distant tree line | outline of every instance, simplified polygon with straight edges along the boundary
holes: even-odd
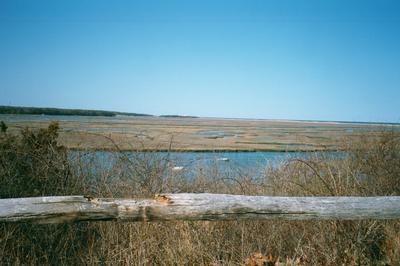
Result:
[[[131,113],[119,112],[99,110],[94,110],[72,109],[50,108],[27,107],[7,106],[0,106],[0,114],[22,114],[43,115],[67,115],[90,116],[114,116],[118,115],[137,116],[150,116],[152,115],[145,114]]]
[[[194,116],[180,115],[161,115],[158,117],[173,118],[199,118],[198,116]]]

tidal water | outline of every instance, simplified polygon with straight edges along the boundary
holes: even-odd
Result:
[[[169,172],[182,175],[192,176],[200,171],[217,171],[220,173],[228,175],[236,173],[249,173],[255,176],[261,175],[266,169],[278,167],[289,163],[295,159],[311,159],[316,157],[331,160],[341,159],[347,156],[342,152],[129,152],[117,153],[105,151],[97,151],[84,154],[97,165],[107,168],[111,168],[118,158],[125,157],[139,166],[162,164]],[[70,155],[71,161],[78,156],[82,156],[82,152],[71,151]]]

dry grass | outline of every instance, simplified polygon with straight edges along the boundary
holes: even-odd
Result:
[[[400,265],[400,221],[285,221],[264,221],[192,222],[134,223],[98,222],[55,225],[0,224],[0,263],[7,265],[240,265],[244,264],[253,265]],[[400,167],[400,140],[398,134],[391,132],[380,134],[361,142],[348,142],[343,145],[350,154],[342,159],[334,160],[321,156],[308,160],[293,160],[278,168],[267,169],[263,178],[254,180],[250,173],[239,173],[234,178],[212,167],[200,171],[190,180],[178,174],[170,175],[166,159],[150,153],[129,157],[122,153],[117,153],[111,158],[106,158],[107,165],[100,163],[92,153],[80,153],[66,161],[63,149],[57,146],[53,128],[36,133],[27,130],[26,138],[35,140],[36,149],[29,149],[31,142],[23,141],[24,137],[16,137],[5,134],[1,135],[0,165],[1,187],[1,197],[20,196],[25,192],[29,195],[62,194],[76,193],[107,197],[147,197],[159,192],[207,192],[258,195],[364,195],[400,195],[399,185]],[[36,164],[34,168],[27,163],[37,158],[36,163],[48,160],[48,164]],[[17,180],[29,176],[31,182],[25,184]],[[48,177],[35,184],[35,177]]]
[[[269,150],[280,151],[336,149],[342,138],[347,137],[357,137],[361,134],[365,135],[372,135],[376,132],[392,127],[399,131],[400,125],[347,124],[349,123],[285,121],[269,120],[219,119],[213,118],[174,118],[152,117],[83,117],[79,118],[64,116],[60,122],[61,129],[59,142],[68,148],[81,149],[114,149],[113,145],[108,141],[109,136],[124,150],[141,150],[168,149],[171,142],[171,136],[173,136],[173,149],[183,151],[228,150],[234,151],[241,150]],[[18,128],[28,126],[34,128],[44,128],[48,126],[49,121],[44,119],[53,117],[30,116],[24,120],[24,116],[8,115],[2,115],[0,120],[4,119],[9,127],[9,131],[18,132]],[[221,134],[229,134],[223,138]]]

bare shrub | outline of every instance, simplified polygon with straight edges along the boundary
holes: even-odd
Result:
[[[387,222],[369,221],[292,221],[271,220],[267,221],[190,222],[138,223],[96,222],[58,225],[0,224],[0,264],[57,265],[239,265],[256,262],[285,265],[396,265],[400,260],[400,223],[396,221]],[[159,192],[203,192],[262,195],[311,196],[344,196],[399,195],[399,164],[400,140],[395,132],[387,132],[358,142],[353,140],[345,143],[346,152],[333,157],[322,154],[306,159],[302,158],[294,159],[279,167],[270,167],[262,178],[255,179],[252,174],[233,169],[229,175],[216,166],[201,167],[189,178],[183,174],[171,174],[168,156],[160,156],[155,153],[136,153],[130,154],[119,151],[111,153],[99,160],[98,154],[91,152],[75,152],[73,156],[57,145],[57,126],[53,126],[38,132],[23,131],[19,137],[1,133],[1,196],[6,197],[80,193],[109,197],[147,197]],[[34,180],[39,177],[46,177],[39,180]]]
[[[37,131],[33,131],[27,128],[23,129],[19,136],[11,135],[6,132],[0,132],[0,198],[52,195],[60,195],[73,193],[78,190],[81,185],[78,180],[71,175],[66,148],[57,144],[58,130],[58,123],[54,122],[49,125],[47,129],[41,129]]]

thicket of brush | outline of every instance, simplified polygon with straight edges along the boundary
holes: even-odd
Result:
[[[238,221],[225,222],[177,222],[143,223],[89,222],[56,225],[0,224],[0,264],[11,265],[115,265],[239,265],[244,263],[266,265],[315,265],[400,265],[400,221],[362,221]],[[47,128],[36,131],[25,129],[17,136],[8,134],[5,129],[0,132],[0,198],[30,196],[80,194],[107,197],[150,197],[159,192],[204,192],[261,195],[320,196],[369,195],[400,195],[400,138],[396,132],[381,133],[372,138],[364,138],[358,142],[346,142],[348,154],[341,159],[332,160],[321,155],[311,159],[292,160],[278,167],[267,168],[262,178],[254,178],[251,173],[238,172],[235,177],[219,170],[218,166],[201,169],[190,178],[169,171],[168,159],[152,153],[139,154],[132,156],[118,152],[102,161],[92,153],[80,153],[68,154],[67,150],[57,144],[58,125],[54,123]]]

